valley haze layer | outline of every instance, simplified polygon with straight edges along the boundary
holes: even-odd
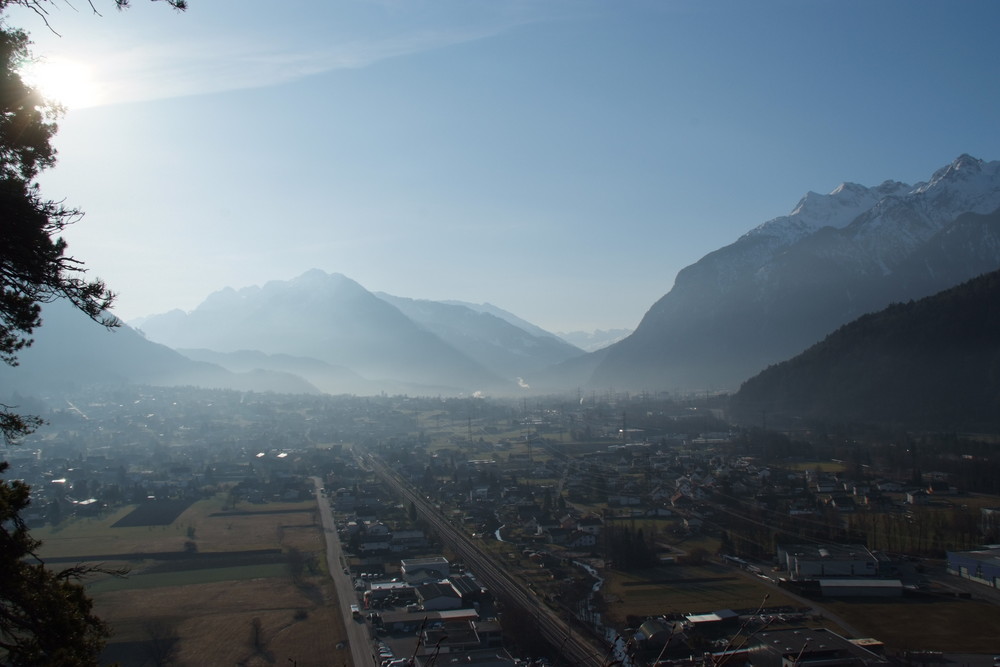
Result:
[[[294,391],[369,394],[382,392],[418,395],[515,395],[598,390],[643,391],[731,391],[765,368],[800,353],[843,324],[895,302],[921,298],[1000,267],[1000,230],[989,215],[1000,208],[1000,164],[962,155],[915,186],[892,181],[869,187],[847,182],[826,195],[807,193],[789,214],[764,223],[679,272],[672,288],[650,308],[635,331],[597,350],[585,350],[494,306],[409,299],[371,292],[346,276],[312,269],[291,280],[213,293],[191,312],[174,311],[133,321],[125,331],[105,332],[84,318],[56,315],[59,304],[47,305],[35,346],[24,353],[20,369],[7,369],[10,387],[107,380]],[[61,338],[77,341],[49,362],[41,360]],[[103,369],[72,361],[69,356],[109,360]],[[79,326],[93,329],[86,335],[72,333]],[[128,364],[112,361],[128,352]]]

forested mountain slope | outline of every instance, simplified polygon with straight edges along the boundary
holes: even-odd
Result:
[[[790,214],[759,225],[732,244],[710,253],[678,274],[673,289],[652,306],[631,336],[611,346],[584,385],[596,388],[690,390],[731,390],[768,366],[802,352],[841,325],[893,303],[925,297],[986,272],[1000,268],[1000,162],[986,162],[964,154],[923,182],[912,186],[892,181],[871,188],[846,182],[828,195],[808,193]],[[583,368],[588,359],[564,364]]]
[[[802,354],[771,367],[745,382],[731,400],[731,412],[736,419],[757,424],[765,417],[770,425],[796,418],[844,422],[865,422],[937,430],[994,430],[1000,427],[1000,271],[994,271],[932,296],[913,302],[895,304],[877,313],[866,315],[844,326]]]

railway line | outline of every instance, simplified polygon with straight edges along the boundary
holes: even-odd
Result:
[[[529,615],[543,637],[556,651],[562,660],[580,667],[606,667],[612,663],[607,644],[599,644],[597,638],[563,618],[524,584],[513,576],[490,556],[482,552],[474,541],[462,530],[453,525],[416,489],[378,458],[367,454],[363,460],[384,482],[397,491],[403,499],[412,503],[418,513],[474,572],[479,579],[498,597],[521,613]]]

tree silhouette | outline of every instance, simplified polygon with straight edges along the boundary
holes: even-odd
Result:
[[[67,243],[59,236],[66,226],[80,220],[81,212],[42,197],[35,177],[55,163],[56,152],[51,143],[62,108],[50,103],[22,80],[18,68],[30,61],[28,34],[3,23],[5,10],[13,6],[27,7],[45,19],[51,0],[0,0],[0,240],[0,361],[15,367],[19,352],[32,344],[31,334],[41,323],[42,304],[63,298],[103,326],[117,326],[117,320],[107,312],[115,297],[101,280],[88,279],[82,262],[66,254]],[[36,555],[41,542],[32,538],[21,514],[29,503],[30,487],[19,481],[0,478],[0,663],[8,666],[35,665],[63,666],[94,665],[109,633],[108,626],[92,613],[92,604],[78,580],[95,569],[76,566],[55,573]],[[6,445],[40,427],[41,419],[16,413],[11,406],[0,405],[0,435]],[[184,0],[162,0],[176,8],[184,9]],[[128,7],[128,0],[113,0],[118,8]],[[10,465],[0,461],[0,476],[4,475]]]
[[[29,487],[16,480],[9,482],[0,479],[0,659],[7,665],[94,665],[108,633],[108,627],[91,612],[92,604],[77,579],[87,573],[87,568],[75,567],[57,573],[50,570],[34,555],[41,542],[31,537],[20,515],[29,502]],[[0,474],[7,470],[8,464],[0,461]]]
[[[17,365],[17,353],[32,344],[31,334],[41,323],[41,304],[65,297],[87,315],[107,326],[116,326],[117,320],[106,312],[115,297],[101,280],[88,280],[81,262],[66,254],[67,243],[58,234],[82,216],[79,211],[42,198],[37,184],[32,182],[41,170],[54,165],[55,153],[50,142],[57,128],[56,121],[61,109],[45,102],[38,93],[23,82],[17,68],[30,59],[28,35],[19,29],[1,29],[0,34],[0,235],[3,239],[0,249],[0,360],[9,365]],[[33,431],[41,423],[37,418],[18,415],[6,405],[0,408],[0,431],[7,442]]]

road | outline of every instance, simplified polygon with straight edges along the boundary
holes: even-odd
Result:
[[[328,568],[336,590],[338,603],[348,635],[348,648],[351,654],[354,667],[375,667],[376,663],[372,651],[372,646],[367,624],[353,619],[350,605],[359,602],[350,576],[344,572],[346,560],[343,555],[331,508],[327,498],[322,493],[323,484],[320,478],[312,477],[326,543],[326,553]]]

